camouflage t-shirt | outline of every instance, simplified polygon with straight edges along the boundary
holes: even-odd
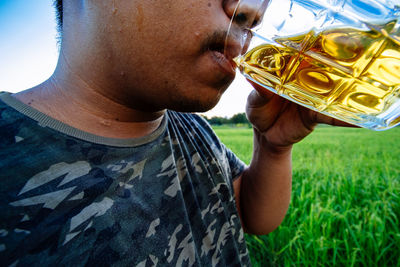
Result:
[[[235,204],[232,181],[243,172],[244,164],[217,139],[209,125],[200,116],[168,111],[159,128],[149,136],[132,139],[115,139],[96,136],[78,130],[53,119],[18,101],[8,93],[0,93],[0,265],[23,266],[64,265],[75,266],[245,266],[250,264],[243,233]]]

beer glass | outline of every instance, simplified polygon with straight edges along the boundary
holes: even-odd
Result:
[[[355,125],[374,130],[384,130],[394,127],[400,123],[400,0],[243,0],[239,0],[232,18],[225,44],[225,54],[234,60],[240,71],[245,77],[262,87],[298,104],[324,114]]]

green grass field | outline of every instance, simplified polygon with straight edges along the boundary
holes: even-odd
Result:
[[[293,188],[291,205],[283,223],[273,232],[265,236],[246,236],[253,266],[400,266],[400,127],[381,132],[362,129],[338,128],[326,126],[320,126],[312,134],[293,147]],[[248,164],[251,160],[252,140],[252,130],[244,128],[215,127],[215,131],[224,143],[244,161]]]

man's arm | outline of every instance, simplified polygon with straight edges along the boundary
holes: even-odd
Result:
[[[254,129],[254,142],[253,155],[250,165],[234,183],[234,187],[237,206],[244,230],[254,234],[266,234],[274,230],[282,221],[288,209],[291,197],[292,177],[291,154],[293,144],[300,141],[311,132],[317,123],[324,123],[341,126],[348,126],[350,125],[312,111],[284,99],[259,87],[254,85],[257,90],[261,92],[253,91],[249,96],[246,111],[249,120],[252,124]]]
[[[234,183],[235,197],[244,230],[249,233],[256,234],[266,234],[271,232],[280,225],[283,220],[289,206],[291,195],[292,174],[291,159],[291,148],[280,150],[282,151],[269,151],[262,145],[263,141],[256,132],[254,135],[254,152],[252,161],[250,165]]]

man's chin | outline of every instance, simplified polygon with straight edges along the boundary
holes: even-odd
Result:
[[[168,109],[180,112],[196,112],[201,113],[206,112],[210,110],[216,106],[220,99],[220,96],[219,96],[212,99],[202,100],[204,101],[199,101],[198,99],[185,101],[182,101],[178,103],[170,108]]]

